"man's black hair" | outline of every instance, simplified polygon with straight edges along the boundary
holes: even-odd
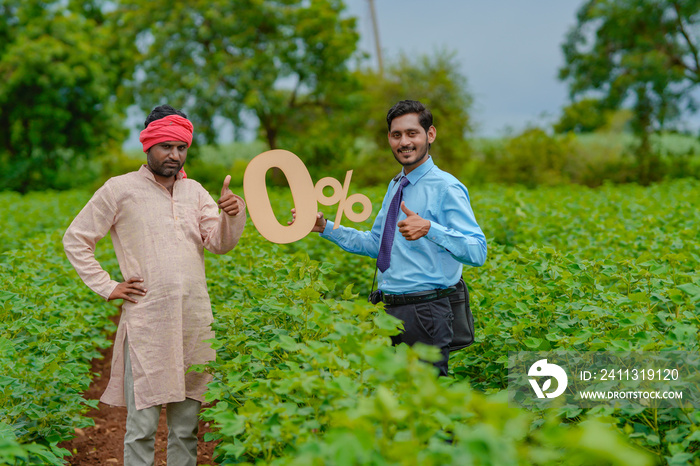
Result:
[[[391,124],[393,119],[404,115],[414,113],[418,114],[420,124],[427,133],[429,129],[433,124],[433,116],[429,109],[426,108],[421,102],[412,100],[402,100],[396,104],[388,111],[387,118],[387,123],[389,131],[391,131]]]
[[[148,116],[145,121],[144,126],[147,127],[152,122],[163,118],[170,115],[178,115],[184,118],[188,118],[186,114],[180,110],[176,109],[171,106],[166,104],[155,107]]]

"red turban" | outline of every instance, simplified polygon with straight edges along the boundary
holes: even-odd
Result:
[[[152,146],[161,142],[170,141],[179,141],[186,142],[188,147],[190,147],[193,139],[193,125],[189,120],[178,115],[169,115],[163,118],[153,121],[140,133],[140,141],[143,145],[143,151],[147,152]]]

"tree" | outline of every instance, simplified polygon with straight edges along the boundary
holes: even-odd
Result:
[[[557,123],[555,123],[553,129],[558,133],[572,132],[577,133],[586,133],[595,131],[605,126],[607,119],[606,115],[607,111],[602,107],[599,100],[590,98],[585,98],[567,106],[563,109],[562,114]]]
[[[141,59],[133,85],[138,103],[147,110],[164,101],[184,109],[195,123],[200,142],[211,142],[215,139],[214,117],[223,117],[239,128],[244,124],[243,117],[252,113],[259,121],[260,129],[270,148],[277,148],[280,135],[299,112],[311,108],[328,112],[336,107],[335,96],[343,94],[344,87],[350,84],[346,62],[354,54],[358,38],[354,18],[343,18],[344,3],[340,0],[194,0],[187,2],[172,2],[164,0],[127,0],[120,2],[121,24],[140,44]]]
[[[366,97],[358,82],[352,86],[347,84],[345,93],[333,95],[332,102],[322,106],[307,106],[297,109],[294,114],[280,130],[278,137],[280,147],[292,151],[303,159],[314,180],[327,176],[343,179],[347,170],[356,168],[357,162],[356,158],[358,142],[363,139],[367,115],[361,111]]]
[[[655,157],[651,153],[650,134],[673,123],[686,111],[695,112],[697,107],[691,91],[700,83],[700,64],[698,27],[700,23],[700,0],[587,0],[580,8],[577,15],[577,25],[572,28],[563,45],[566,64],[560,71],[560,79],[569,81],[571,98],[597,96],[604,108],[617,109],[630,104],[636,114],[631,126],[641,141],[637,153],[642,181],[649,181],[654,172]]]
[[[0,0],[0,189],[13,189],[22,192],[38,189],[70,187],[75,181],[95,174],[86,172],[89,159],[123,141],[123,109],[114,97],[119,82],[123,50],[113,47],[115,39],[106,26],[98,21],[104,19],[94,2],[82,1],[79,8],[60,1],[53,2]]]
[[[342,179],[348,169],[353,168],[353,182],[365,185],[384,184],[388,173],[396,171],[397,166],[387,143],[387,126],[385,117],[390,107],[401,99],[419,100],[432,110],[438,130],[438,141],[431,150],[442,168],[458,174],[471,152],[466,136],[471,130],[470,110],[472,103],[465,76],[461,74],[454,52],[443,49],[426,55],[409,56],[404,54],[389,62],[383,76],[372,70],[355,70],[353,81],[358,83],[353,91],[336,96],[337,111],[306,109],[297,113],[286,129],[292,132],[279,139],[291,150],[304,156],[304,161],[311,162],[311,175],[333,176]],[[294,132],[306,134],[306,138],[292,137]]]

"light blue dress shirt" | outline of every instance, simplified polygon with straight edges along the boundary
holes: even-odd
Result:
[[[388,294],[399,294],[445,288],[458,282],[462,273],[462,264],[480,266],[485,263],[487,248],[485,237],[474,216],[466,187],[452,175],[439,169],[430,157],[407,175],[409,183],[403,190],[403,200],[407,208],[431,222],[429,234],[414,241],[407,241],[396,227],[390,266],[384,273],[379,272],[378,288]],[[375,258],[377,257],[387,210],[404,174],[404,171],[392,181],[384,198],[381,209],[370,231],[359,231],[353,228],[340,226],[334,230],[332,221],[328,220],[321,236],[335,243],[346,251]],[[406,214],[400,209],[397,222],[406,219]]]

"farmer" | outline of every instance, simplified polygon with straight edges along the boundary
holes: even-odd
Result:
[[[241,236],[246,221],[244,200],[229,190],[230,176],[225,177],[218,205],[198,182],[186,178],[182,170],[193,136],[193,126],[184,113],[166,105],[155,108],[147,118],[140,138],[148,162],[137,171],[109,179],[94,195],[73,221],[63,237],[63,244],[68,258],[86,285],[107,300],[124,299],[122,312],[115,341],[110,382],[100,401],[111,405],[127,407],[126,435],[124,441],[124,465],[153,465],[154,459],[154,441],[162,405],[166,405],[168,428],[168,465],[196,465],[198,415],[209,378],[205,373],[187,371],[193,365],[207,363],[215,358],[215,352],[206,341],[214,337],[210,324],[213,319],[205,278],[203,248],[217,254],[224,254],[233,249]],[[124,281],[114,281],[94,258],[95,244],[109,232]]]
[[[319,212],[313,231],[320,232],[320,236],[335,243],[348,252],[377,258],[377,266],[380,272],[378,284],[379,292],[374,300],[383,302],[387,313],[403,321],[405,331],[391,338],[394,345],[404,342],[410,345],[419,342],[437,347],[441,351],[442,359],[434,364],[444,377],[448,371],[449,347],[453,336],[452,323],[453,316],[448,296],[461,281],[462,265],[480,266],[484,264],[487,252],[485,237],[474,216],[466,187],[453,176],[439,169],[428,153],[437,133],[431,112],[418,101],[403,100],[387,111],[388,141],[394,157],[403,169],[390,183],[381,208],[370,231],[362,231],[340,226],[335,230],[332,221],[327,220]]]

